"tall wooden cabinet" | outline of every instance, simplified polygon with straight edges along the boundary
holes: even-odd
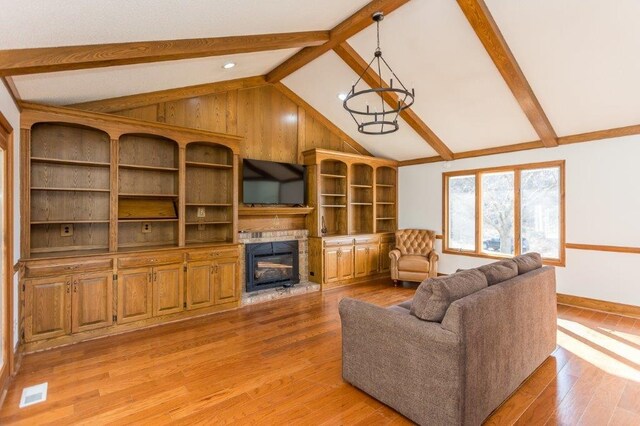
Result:
[[[303,152],[308,175],[307,181],[310,206],[316,209],[307,218],[310,233],[309,248],[309,279],[327,288],[354,283],[373,278],[387,276],[389,269],[388,253],[394,246],[394,232],[397,228],[397,161],[318,149]]]
[[[237,307],[240,299],[239,276],[239,247],[237,243],[238,165],[239,137],[64,108],[26,104],[21,116],[22,163],[21,298],[21,330],[27,351],[64,344],[178,318]],[[201,260],[206,262],[207,274],[193,272]]]

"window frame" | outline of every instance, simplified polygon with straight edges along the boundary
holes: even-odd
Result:
[[[566,256],[566,228],[565,219],[566,215],[565,190],[565,160],[553,161],[484,168],[463,170],[442,173],[442,205],[443,233],[442,237],[443,245],[443,253],[448,254],[494,259],[506,259],[521,254],[521,238],[522,232],[521,213],[521,172],[525,170],[531,170],[549,168],[559,168],[559,199],[560,203],[559,210],[559,226],[560,230],[559,241],[559,258],[542,258],[545,265],[565,266]],[[490,254],[482,252],[482,175],[497,172],[514,172],[514,255],[506,254]],[[475,176],[475,250],[468,250],[449,247],[449,177]]]

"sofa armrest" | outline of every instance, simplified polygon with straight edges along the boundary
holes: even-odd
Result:
[[[463,368],[460,363],[462,352],[460,341],[456,334],[442,328],[440,324],[423,321],[409,314],[383,308],[362,301],[351,299],[342,299],[339,308],[342,324],[343,350],[343,379],[356,386],[420,424],[460,424]]]

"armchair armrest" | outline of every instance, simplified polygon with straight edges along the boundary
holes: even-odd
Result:
[[[437,266],[439,258],[439,254],[434,250],[432,250],[428,255],[427,257],[429,261],[429,276],[430,278],[437,277],[437,272],[438,268]]]
[[[401,253],[399,249],[394,249],[389,252],[390,262],[390,272],[391,278],[395,281],[399,280],[398,262],[401,256]]]
[[[397,262],[401,256],[401,253],[399,249],[394,249],[389,252],[389,257],[390,257],[392,262]]]
[[[423,321],[411,315],[379,307],[359,300],[344,299],[338,304],[342,325],[343,349],[343,378],[347,381],[421,424],[458,424],[461,404],[461,378],[463,373],[460,362],[463,350],[456,334],[442,328],[440,324]]]

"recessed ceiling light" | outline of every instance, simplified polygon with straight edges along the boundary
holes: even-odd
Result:
[[[225,63],[223,66],[224,69],[230,69],[236,66],[237,65],[233,62],[227,62],[229,63]]]
[[[346,100],[347,94],[343,93],[340,93],[336,96],[342,101]]]

